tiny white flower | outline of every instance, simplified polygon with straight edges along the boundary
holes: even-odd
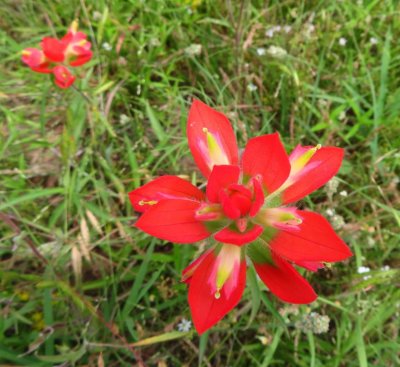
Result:
[[[279,25],[278,25],[274,27],[274,29],[276,32],[280,32],[282,29],[283,28]]]
[[[358,273],[361,274],[369,273],[371,269],[368,267],[364,266],[360,266],[357,270]],[[363,280],[367,280],[371,278],[371,276],[369,275],[365,275],[364,277],[363,275]]]
[[[139,95],[141,94],[141,84],[138,84],[136,90],[136,94]]]
[[[330,198],[332,198],[333,194],[336,193],[339,185],[339,180],[335,177],[334,177],[330,180],[329,180],[325,187],[325,190]]]
[[[333,209],[329,209],[331,208],[328,209],[325,211],[326,215],[331,217],[335,215],[335,210]]]
[[[285,25],[283,28],[285,32],[286,33],[290,33],[292,29],[293,28],[289,25]]]
[[[200,44],[193,44],[184,49],[185,54],[189,56],[196,56],[201,54],[202,50],[202,45]]]
[[[259,88],[253,83],[249,83],[247,86],[248,91],[253,92],[254,92]]]
[[[385,266],[381,267],[381,271],[389,271],[391,269],[389,265],[383,265]]]
[[[346,116],[346,111],[343,111],[339,114],[338,119],[341,121],[345,120]]]
[[[270,46],[267,51],[268,54],[273,57],[278,58],[283,58],[287,55],[287,51],[284,49],[280,47],[274,46]]]
[[[267,37],[272,38],[274,35],[274,28],[270,28],[265,32],[267,33],[265,33]]]
[[[104,42],[102,45],[102,48],[107,51],[111,51],[112,49],[111,43],[110,45],[108,42]]]
[[[378,39],[374,37],[371,37],[370,40],[371,45],[375,45],[378,44]]]
[[[344,47],[344,45],[345,47],[347,43],[347,39],[343,37],[342,36],[339,40],[339,45]]]
[[[119,120],[119,122],[123,125],[124,125],[130,121],[130,117],[125,114],[121,114]]]
[[[94,11],[92,15],[94,20],[97,21],[101,19],[102,17],[102,13],[98,11]]]
[[[256,51],[259,56],[264,56],[266,53],[266,49],[263,47],[258,47]]]
[[[344,190],[339,193],[341,195],[339,196],[345,197],[349,196],[348,195],[347,191]]]
[[[365,266],[360,266],[359,268],[358,266],[357,272],[360,274],[362,274],[370,272],[371,269],[369,267]]]
[[[183,318],[177,326],[178,331],[183,332],[189,332],[192,327],[192,323],[191,321],[184,318]]]
[[[344,226],[345,222],[343,217],[339,215],[334,215],[332,218],[332,224],[333,228],[337,230],[338,229],[342,228]]]

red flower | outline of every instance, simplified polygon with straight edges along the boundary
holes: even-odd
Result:
[[[22,51],[22,61],[30,67],[33,71],[43,73],[52,73],[55,77],[55,83],[61,88],[67,88],[74,83],[75,78],[67,67],[69,66],[74,67],[82,65],[88,62],[92,58],[91,43],[86,38],[88,37],[83,33],[77,31],[78,25],[77,21],[74,21],[65,36],[60,40],[50,37],[44,37],[41,43],[41,50],[33,48],[27,48]]]
[[[75,78],[66,67],[62,65],[59,65],[55,67],[54,66],[53,73],[55,77],[55,82],[59,87],[64,89],[67,88],[72,85],[75,79]]]
[[[136,223],[136,227],[153,236],[176,243],[192,243],[212,237],[211,248],[183,271],[183,279],[189,286],[189,303],[195,327],[200,334],[222,319],[240,300],[245,284],[246,256],[252,261],[261,279],[273,293],[285,302],[302,304],[314,301],[317,296],[306,280],[295,270],[294,265],[313,271],[323,267],[323,263],[341,261],[352,255],[350,250],[321,215],[308,211],[299,210],[289,205],[322,186],[337,173],[343,158],[343,149],[335,147],[297,147],[288,157],[277,133],[260,136],[249,140],[240,158],[234,132],[226,117],[196,99],[190,109],[187,127],[189,145],[197,165],[208,180],[205,194],[186,180],[173,176],[162,176],[129,193],[133,208],[143,214]]]

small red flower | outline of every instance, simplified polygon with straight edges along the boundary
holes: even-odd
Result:
[[[70,73],[69,69],[62,65],[54,66],[53,73],[55,77],[55,82],[59,87],[64,89],[67,88],[72,85],[75,79],[75,77]]]
[[[68,68],[68,66],[74,67],[82,65],[88,62],[92,58],[91,43],[86,38],[88,37],[83,33],[77,31],[78,25],[77,21],[74,21],[66,34],[61,40],[50,37],[43,37],[41,44],[41,49],[27,48],[22,51],[22,61],[30,67],[33,71],[43,73],[52,73],[55,77],[55,83],[61,88],[67,88],[72,85],[75,79]]]
[[[225,116],[196,99],[190,109],[187,127],[189,146],[199,168],[208,181],[205,194],[186,180],[173,176],[162,176],[129,193],[134,210],[143,213],[136,223],[136,227],[153,236],[176,243],[191,243],[211,238],[210,249],[183,271],[183,281],[189,285],[189,303],[195,327],[200,334],[222,319],[239,301],[244,290],[246,273],[246,256],[252,261],[259,276],[271,291],[283,301],[300,304],[313,302],[317,296],[307,281],[295,270],[294,264],[314,272],[323,267],[323,263],[341,261],[352,255],[350,249],[335,233],[326,219],[316,213],[299,209],[290,205],[320,187],[333,177],[339,169],[343,158],[343,149],[335,147],[309,147],[297,146],[290,156],[287,155],[277,133],[250,138],[240,158],[233,129]]]

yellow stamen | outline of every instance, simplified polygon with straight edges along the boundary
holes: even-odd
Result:
[[[267,209],[263,209],[260,213],[259,217],[260,221],[266,225],[271,226],[279,225],[298,226],[303,222],[302,219],[293,212],[284,208],[269,208]]]
[[[291,175],[292,175],[300,171],[310,160],[317,151],[318,150],[322,147],[321,144],[319,144],[315,146],[316,147],[310,149],[305,152],[300,156],[293,162],[292,163]]]
[[[210,160],[210,168],[214,165],[224,165],[229,164],[229,161],[226,153],[223,148],[219,143],[215,135],[208,130],[205,126],[202,130],[206,135],[208,151]]]
[[[30,51],[24,50],[21,52],[23,56],[28,56],[32,53]]]
[[[154,200],[147,201],[143,200],[140,200],[138,204],[141,206],[148,205],[154,205],[158,203],[158,201]]]
[[[219,260],[217,272],[215,282],[216,280],[216,292],[214,295],[217,300],[220,296],[220,291],[231,276],[236,266],[240,263],[241,251],[239,246],[224,244],[221,249],[218,255]]]
[[[71,23],[70,30],[74,33],[76,33],[78,29],[79,25],[78,19],[77,21],[76,19]]]

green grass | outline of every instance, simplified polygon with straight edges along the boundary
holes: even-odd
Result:
[[[4,0],[0,8],[0,364],[20,366],[102,366],[176,366],[398,366],[400,292],[398,288],[399,278],[400,201],[399,188],[400,162],[400,45],[400,8],[396,1],[232,1],[202,1],[198,7],[190,8],[189,1],[86,1]],[[127,200],[127,192],[164,173],[183,175],[199,184],[203,181],[190,155],[184,133],[190,99],[195,96],[229,115],[241,146],[252,136],[279,131],[288,151],[298,143],[334,145],[346,148],[346,159],[338,176],[339,188],[331,196],[322,188],[299,204],[322,213],[332,207],[345,221],[337,230],[353,250],[355,257],[308,277],[320,297],[313,305],[290,309],[262,288],[252,272],[242,301],[224,320],[200,338],[193,332],[177,334],[177,325],[182,318],[190,319],[186,286],[179,282],[181,270],[199,253],[197,246],[174,245],[150,238],[132,227],[136,216]],[[95,50],[93,60],[78,71],[77,89],[59,90],[47,75],[34,74],[20,62],[20,50],[37,45],[44,35],[62,35],[73,18],[79,18],[81,29],[89,34]],[[303,331],[298,323],[312,312],[330,316],[329,332],[319,334]],[[257,48],[283,47],[287,56],[258,55]],[[272,39],[265,35],[266,29],[276,25],[291,25],[290,33],[277,32]],[[202,44],[202,54],[190,56],[186,48],[193,44]],[[369,279],[356,272],[359,266],[370,266]],[[113,47],[109,52],[103,48],[105,41]],[[340,36],[347,40],[345,47],[339,44]],[[251,83],[257,86],[257,91],[248,91]],[[371,36],[379,42],[372,45]]]

